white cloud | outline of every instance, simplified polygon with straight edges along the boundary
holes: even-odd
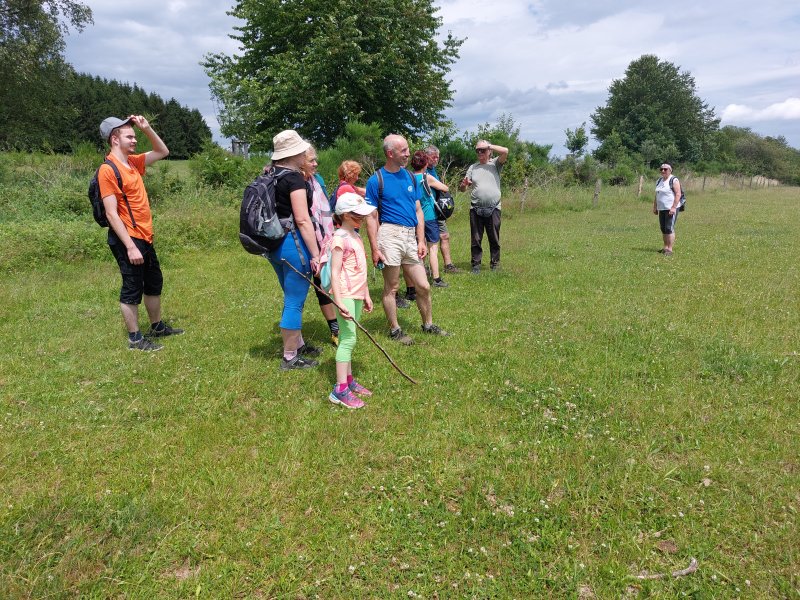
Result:
[[[800,60],[797,35],[800,12],[797,3],[774,0],[732,4],[723,0],[675,0],[664,10],[633,0],[503,0],[491,3],[481,0],[435,0],[442,21],[441,34],[467,38],[449,77],[453,82],[454,106],[445,113],[462,129],[471,129],[504,113],[513,115],[526,139],[554,145],[554,154],[564,154],[564,130],[590,121],[591,112],[605,103],[611,80],[622,78],[629,63],[644,54],[654,54],[693,74],[699,96],[709,103],[723,120],[773,135],[784,135],[790,144],[800,148],[800,119],[796,116]],[[136,5],[120,0],[91,0],[96,24],[67,37],[67,58],[79,71],[126,81],[199,110],[205,115],[214,115],[208,84],[209,80],[199,63],[207,53],[236,53],[238,43],[228,37],[237,21],[226,13],[234,4],[232,0],[138,0]],[[219,140],[215,118],[206,120]]]
[[[800,98],[788,98],[787,100],[778,103],[772,104],[762,109],[758,109],[743,105],[735,104],[731,104],[725,107],[721,114],[721,120],[724,122],[740,123],[745,122],[755,122],[777,120],[800,120]]]

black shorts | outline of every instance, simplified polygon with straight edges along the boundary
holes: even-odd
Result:
[[[674,233],[675,226],[678,216],[678,210],[674,211],[674,215],[670,215],[668,210],[659,210],[658,212],[659,222],[662,234],[670,234]]]
[[[136,238],[131,238],[143,256],[144,262],[138,266],[130,263],[126,248],[113,231],[109,231],[108,243],[111,251],[118,263],[122,279],[122,284],[120,294],[120,302],[124,304],[137,305],[141,303],[142,295],[155,296],[161,296],[163,284],[163,278],[158,259],[153,245],[143,240]]]

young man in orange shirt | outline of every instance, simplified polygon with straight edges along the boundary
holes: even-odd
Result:
[[[153,223],[148,197],[142,178],[148,166],[170,154],[168,148],[143,116],[131,115],[127,119],[107,118],[100,125],[101,136],[110,145],[110,151],[106,158],[114,163],[122,182],[121,190],[113,168],[105,163],[99,168],[98,181],[109,226],[108,243],[120,269],[122,284],[120,295],[120,307],[129,338],[129,348],[145,351],[157,351],[163,347],[150,339],[180,334],[183,330],[170,327],[161,318],[161,296],[163,277],[153,243]],[[138,323],[138,306],[143,300],[152,326],[145,337],[141,332]],[[136,144],[135,125],[146,135],[153,149],[143,154],[135,154]]]

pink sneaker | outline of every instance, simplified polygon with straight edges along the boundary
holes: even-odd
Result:
[[[368,389],[360,384],[356,380],[352,380],[352,381],[349,385],[349,389],[350,391],[363,397],[368,397],[372,396],[372,392]]]
[[[350,409],[356,409],[364,407],[365,403],[351,392],[349,388],[345,388],[345,390],[340,393],[336,391],[336,386],[329,396],[329,400],[334,404],[338,404]]]

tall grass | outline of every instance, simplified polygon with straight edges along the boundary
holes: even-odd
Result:
[[[188,331],[153,356],[126,351],[117,305],[118,270],[102,252],[74,263],[59,257],[4,272],[0,298],[0,403],[0,597],[479,597],[798,597],[799,458],[798,453],[798,255],[797,190],[784,188],[753,192],[698,194],[679,220],[675,257],[664,258],[649,199],[603,191],[598,207],[592,209],[590,192],[534,192],[521,211],[516,197],[504,199],[502,271],[449,276],[450,288],[434,291],[434,320],[455,334],[442,340],[422,337],[416,310],[400,311],[401,323],[418,342],[409,348],[392,345],[380,307],[363,322],[420,385],[402,381],[366,339],[359,339],[354,366],[357,376],[376,393],[365,410],[346,412],[325,401],[333,380],[334,349],[326,345],[320,368],[302,373],[278,371],[281,297],[270,266],[227,241],[237,199],[184,196],[164,201],[156,230],[166,281],[164,303],[167,318]],[[462,198],[450,225],[456,264],[468,268],[468,221]],[[327,326],[309,297],[303,333],[312,342],[325,344]],[[687,577],[642,581],[636,575],[680,570],[697,557],[700,569]],[[373,297],[380,296],[380,278],[370,278]],[[192,246],[201,230],[217,233]]]

